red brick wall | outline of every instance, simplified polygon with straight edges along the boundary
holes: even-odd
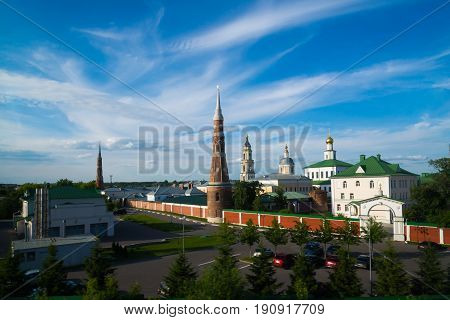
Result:
[[[345,223],[345,221],[341,220],[329,220],[330,222],[331,227],[334,229],[336,229],[344,227]]]
[[[443,233],[444,239],[443,239],[445,244],[450,244],[450,228],[443,228]]]
[[[258,225],[258,215],[255,213],[242,213],[242,224],[246,224],[249,219],[251,219],[253,223],[253,224]]]
[[[323,223],[323,221],[322,219],[314,218],[307,218],[303,217],[303,222],[307,224],[309,227],[311,231],[313,231],[318,230]]]
[[[181,212],[183,215],[187,215],[190,216],[191,214],[191,207],[189,206],[182,206]]]
[[[232,224],[238,224],[240,223],[239,218],[240,213],[238,212],[224,211],[223,214],[224,214],[224,218],[225,222]]]
[[[361,223],[357,222],[354,221],[350,223],[353,225],[354,225],[356,232],[356,233],[359,237],[360,233],[360,224]]]
[[[200,217],[201,217],[201,210],[203,209],[196,207],[194,207],[193,210],[193,216]]]
[[[272,226],[272,222],[275,218],[278,222],[278,216],[274,215],[265,215],[261,214],[260,216],[260,220],[261,226],[270,227]]]
[[[429,241],[435,242],[438,243],[440,242],[439,232],[439,228],[425,227],[417,226],[410,226],[410,241],[416,242]]]
[[[300,221],[300,219],[299,217],[295,217],[281,216],[280,219],[280,223],[283,228],[294,228],[296,224],[296,223]]]

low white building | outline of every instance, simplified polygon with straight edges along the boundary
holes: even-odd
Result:
[[[304,167],[304,172],[305,176],[312,180],[312,185],[317,188],[322,190],[327,191],[328,196],[331,197],[331,183],[330,179],[332,176],[341,172],[352,166],[351,164],[341,161],[336,159],[336,152],[333,148],[334,139],[328,134],[326,141],[326,149],[324,152],[324,160]]]
[[[366,158],[365,155],[360,155],[360,162],[337,174],[331,177],[332,205],[332,211],[334,215],[343,215],[349,217],[359,217],[362,209],[358,207],[362,202],[378,197],[383,197],[392,201],[401,203],[409,206],[411,195],[411,189],[418,184],[418,175],[414,174],[403,169],[397,164],[391,164],[381,159],[381,155],[373,156]],[[392,223],[395,215],[394,210],[387,209],[379,210],[372,208],[371,215],[385,223]]]
[[[163,201],[167,198],[172,197],[178,197],[185,196],[186,190],[183,189],[170,186],[165,187],[163,186],[159,186],[153,191],[151,191],[146,194],[147,200],[148,201]]]

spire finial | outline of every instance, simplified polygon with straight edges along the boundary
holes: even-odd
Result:
[[[101,156],[101,145],[100,141],[98,145],[99,151],[99,156]]]
[[[213,120],[223,120],[223,118],[220,101],[220,89],[218,84],[217,86],[216,85],[217,89],[216,105],[215,114]]]

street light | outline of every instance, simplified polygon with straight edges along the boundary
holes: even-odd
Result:
[[[185,222],[186,218],[184,215],[182,218],[183,223],[182,221],[182,252],[184,256],[185,250],[185,244],[184,240],[185,236]]]

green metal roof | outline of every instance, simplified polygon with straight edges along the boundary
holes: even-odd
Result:
[[[401,175],[416,175],[401,168],[400,168],[399,164],[392,164],[387,162],[383,160],[379,157],[371,156],[362,160],[358,163],[343,171],[331,177],[331,179],[346,177],[382,176]],[[361,167],[364,172],[362,173],[355,173]]]
[[[206,206],[207,204],[207,199],[206,194],[204,195],[200,195],[184,196],[169,198],[164,199],[162,202],[169,203],[180,204],[193,205]]]
[[[288,199],[286,200],[306,199],[307,199],[311,198],[307,195],[302,193],[296,192],[284,192],[284,196]],[[265,193],[271,197],[275,197],[277,194],[274,192]]]
[[[329,180],[323,180],[321,181],[317,180],[313,180],[312,183],[312,185],[330,185],[331,183],[331,181]]]
[[[49,189],[50,200],[69,199],[75,199],[96,198],[102,198],[101,194],[95,189],[90,188],[88,189],[84,189],[71,186],[66,186],[62,187],[53,187]]]
[[[304,167],[304,169],[310,168],[314,168],[333,167],[351,167],[352,165],[352,164],[337,160],[333,159],[335,160],[325,160],[312,164],[308,166]]]

